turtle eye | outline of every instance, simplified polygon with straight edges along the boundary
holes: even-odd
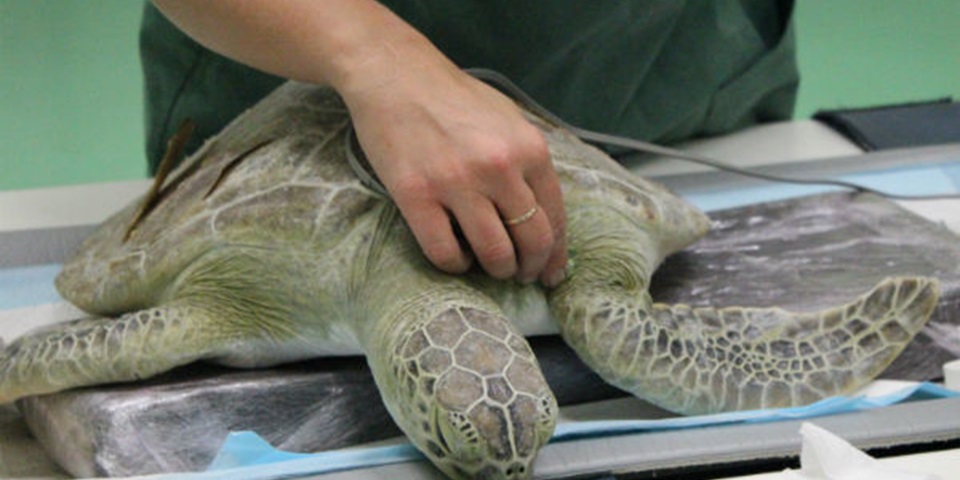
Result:
[[[438,412],[435,419],[436,427],[436,436],[439,446],[448,452],[458,463],[469,464],[481,461],[483,454],[478,431],[471,421],[462,412],[449,412],[445,414]]]
[[[540,441],[540,445],[544,445],[548,443],[553,434],[555,427],[558,408],[554,396],[548,392],[540,396],[539,401],[538,418],[537,433]]]

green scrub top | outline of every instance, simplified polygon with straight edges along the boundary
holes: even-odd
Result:
[[[787,119],[792,113],[798,83],[792,18],[793,2],[784,0],[532,0],[521,2],[514,0],[391,0],[382,2],[426,36],[460,67],[485,67],[504,73],[543,105],[575,126],[663,143],[723,133],[761,122]],[[188,38],[147,2],[142,21],[140,44],[145,81],[147,156],[151,172],[155,171],[170,138],[183,118],[191,118],[198,126],[188,150],[192,150],[284,81],[215,54]]]

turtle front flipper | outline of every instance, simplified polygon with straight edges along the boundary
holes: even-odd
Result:
[[[118,318],[86,318],[37,330],[17,339],[0,352],[0,405],[27,396],[45,394],[76,387],[143,379],[202,358],[214,356],[236,339],[224,329],[219,329],[204,309],[174,304],[126,314]]]
[[[871,291],[848,305],[813,313],[793,313],[777,308],[694,308],[684,305],[653,304],[647,290],[650,275],[660,260],[659,246],[649,233],[623,222],[623,230],[595,235],[596,229],[575,228],[570,231],[587,233],[571,240],[577,252],[568,280],[551,294],[551,310],[567,343],[608,382],[671,411],[686,414],[804,405],[830,396],[850,393],[879,375],[890,364],[925,323],[935,307],[939,296],[937,280],[920,278],[888,278]]]

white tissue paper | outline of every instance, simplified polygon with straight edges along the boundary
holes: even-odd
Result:
[[[809,422],[804,422],[801,427],[802,445],[800,458],[801,466],[799,471],[786,471],[787,478],[793,480],[942,480],[937,475],[904,471],[885,465],[834,434]]]

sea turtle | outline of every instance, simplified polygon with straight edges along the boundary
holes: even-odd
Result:
[[[776,308],[697,308],[653,303],[646,287],[662,258],[696,241],[710,226],[704,214],[656,184],[631,175],[609,157],[544,119],[529,116],[545,135],[565,192],[571,264],[566,280],[554,289],[494,280],[477,271],[456,277],[435,270],[425,259],[394,205],[360,181],[345,159],[353,144],[349,115],[340,98],[330,89],[290,82],[241,116],[169,176],[159,175],[154,192],[108,219],[64,267],[56,282],[63,296],[94,316],[28,334],[5,348],[0,356],[0,402],[81,386],[142,379],[200,359],[237,367],[259,367],[324,355],[364,353],[389,412],[414,444],[439,468],[453,478],[530,478],[534,456],[552,435],[558,408],[523,335],[558,331],[584,362],[612,384],[670,410],[686,414],[798,405],[856,389],[881,372],[923,325],[938,301],[938,282],[925,278],[891,278],[848,305],[814,313],[792,313]]]

